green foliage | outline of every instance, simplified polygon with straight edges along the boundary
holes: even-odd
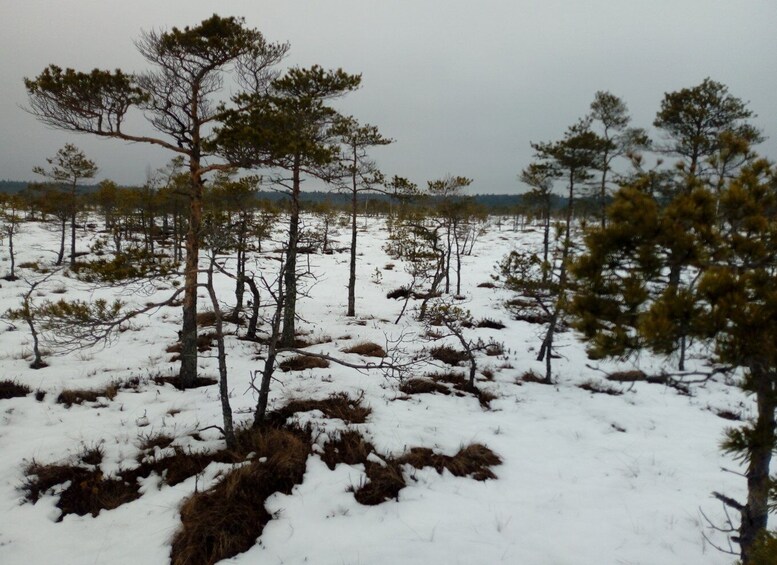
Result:
[[[56,65],[50,65],[35,79],[23,79],[28,92],[31,109],[42,121],[54,127],[76,131],[93,132],[97,135],[120,131],[127,112],[131,106],[145,103],[150,96],[138,86],[135,76],[118,70],[112,72],[95,69],[88,73],[76,71],[70,68],[64,70]]]
[[[752,553],[749,560],[749,565],[772,565],[777,562],[777,533],[773,531],[762,531],[760,535],[756,539]]]
[[[759,131],[747,121],[753,114],[741,99],[731,95],[725,85],[706,78],[700,85],[665,94],[653,125],[665,132],[669,138],[669,142],[665,149],[681,158],[683,170],[692,177],[702,173],[703,160],[726,152],[731,153],[735,148],[735,143],[744,142],[747,147],[761,142],[763,138]]]
[[[124,305],[119,299],[111,303],[103,299],[97,299],[92,302],[78,300],[68,301],[63,298],[55,302],[45,301],[37,307],[39,318],[42,322],[42,327],[49,330],[64,325],[88,325],[98,323],[112,322],[118,317]]]
[[[230,161],[245,167],[273,166],[290,170],[297,167],[310,172],[333,162],[339,151],[332,128],[338,119],[338,113],[325,103],[329,100],[338,97],[357,88],[361,80],[360,75],[350,75],[341,70],[327,71],[316,65],[308,69],[293,68],[272,83],[269,95],[242,96],[236,99],[236,103],[248,107],[248,111],[238,110],[224,112],[222,126],[217,129],[213,146]]]
[[[98,259],[93,261],[81,262],[71,267],[78,279],[87,282],[117,283],[134,281],[156,277],[163,277],[175,272],[176,264],[168,259],[160,258],[143,249],[137,248],[130,248],[124,251],[117,253],[110,259]]]

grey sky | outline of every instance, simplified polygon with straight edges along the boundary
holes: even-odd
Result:
[[[192,25],[213,14],[242,16],[270,40],[291,42],[291,52],[284,65],[339,67],[363,74],[363,86],[338,106],[361,121],[374,124],[397,143],[372,153],[385,173],[407,176],[419,183],[449,174],[473,177],[472,192],[518,192],[524,190],[515,175],[532,160],[530,142],[560,139],[567,126],[586,113],[596,90],[608,90],[627,101],[635,126],[650,127],[664,92],[697,85],[707,76],[724,83],[758,115],[755,122],[770,139],[758,148],[768,158],[777,159],[777,33],[777,3],[773,0],[423,0],[224,0],[218,3],[200,0],[65,0],[0,0],[3,31],[0,35],[0,179],[33,180],[32,166],[44,164],[66,141],[76,143],[102,168],[97,179],[110,178],[122,184],[142,184],[148,169],[160,167],[173,156],[163,150],[49,130],[19,108],[27,101],[21,78],[35,76],[50,63],[86,71],[95,67],[139,71],[146,67],[132,44],[142,30]]]

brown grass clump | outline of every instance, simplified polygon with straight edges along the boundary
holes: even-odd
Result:
[[[441,345],[430,350],[431,357],[437,360],[450,365],[456,365],[468,359],[467,354],[452,347],[445,345]]]
[[[346,393],[336,393],[323,400],[293,400],[283,407],[274,411],[267,417],[270,422],[284,423],[290,417],[299,412],[307,412],[319,409],[328,418],[337,418],[349,423],[364,423],[371,412],[371,408],[361,406],[361,397],[352,400]]]
[[[411,291],[409,287],[400,287],[387,293],[386,297],[389,299],[393,299],[406,298],[410,295]]]
[[[155,384],[159,385],[170,384],[180,390],[184,390],[181,384],[178,376],[170,376],[168,377],[158,376],[151,378]],[[218,383],[216,379],[208,377],[197,377],[191,388],[197,388],[214,385]]]
[[[615,372],[607,375],[607,380],[618,382],[632,382],[643,381],[647,380],[647,375],[643,371],[639,370],[633,370],[627,371]]]
[[[461,477],[470,476],[476,480],[483,480],[496,478],[490,467],[501,464],[502,459],[482,444],[472,444],[459,450],[453,457],[435,453],[429,448],[411,448],[409,452],[397,460],[401,463],[408,464],[418,469],[425,467],[433,467],[440,474],[446,469],[455,476]]]
[[[345,353],[351,353],[369,357],[374,357],[383,358],[386,356],[386,352],[383,347],[375,343],[369,342],[363,342],[342,350]]]
[[[467,380],[464,375],[454,372],[451,371],[447,372],[433,373],[427,376],[437,383],[441,382],[450,384],[454,386],[463,386],[467,385]]]
[[[739,413],[731,410],[723,409],[718,410],[714,409],[710,409],[719,417],[731,421],[742,421],[742,415]]]
[[[105,398],[112,401],[116,396],[118,392],[118,388],[114,383],[102,389],[89,390],[83,389],[65,389],[57,397],[56,402],[64,405],[68,408],[75,404],[81,405],[84,402],[95,402],[100,398]]]
[[[600,383],[593,380],[589,380],[577,386],[579,388],[595,394],[604,394],[614,396],[619,396],[623,394],[623,391],[617,388],[608,385],[604,383]]]
[[[2,380],[0,383],[0,399],[8,399],[18,397],[23,397],[31,393],[32,389],[27,386],[11,380]]]
[[[487,288],[491,289],[496,288],[496,286],[493,282],[487,281],[485,282],[480,283],[476,286],[479,288]]]
[[[473,444],[462,449],[454,456],[439,454],[428,448],[414,447],[397,459],[385,458],[385,464],[364,460],[367,480],[353,491],[357,501],[365,505],[376,505],[390,499],[397,499],[400,490],[406,485],[401,466],[406,464],[418,469],[426,467],[433,467],[441,474],[445,468],[455,476],[472,478],[480,481],[497,478],[491,470],[492,466],[500,464],[503,460],[488,448],[480,444]]]
[[[325,359],[307,355],[297,355],[281,362],[278,367],[285,372],[292,371],[299,371],[312,368],[327,368],[331,364]]]
[[[171,560],[172,565],[189,565],[212,564],[251,549],[271,518],[264,505],[267,498],[276,492],[290,493],[293,487],[302,481],[307,458],[310,452],[310,440],[286,430],[271,430],[272,438],[268,438],[268,453],[264,462],[257,459],[229,473],[217,484],[209,490],[195,494],[184,503],[181,509],[182,528],[175,535],[172,543]]]
[[[391,499],[397,499],[400,491],[406,484],[400,465],[391,460],[387,460],[385,465],[375,462],[369,462],[365,464],[367,479],[364,483],[354,489],[354,497],[361,505],[377,505]]]
[[[415,394],[434,393],[438,392],[447,395],[451,395],[452,391],[456,391],[457,396],[465,396],[462,393],[472,394],[477,398],[481,405],[486,408],[490,407],[490,402],[498,397],[489,392],[481,389],[476,386],[470,386],[466,377],[455,372],[429,374],[427,378],[414,378],[406,380],[400,385],[399,390],[404,393],[410,395]]]
[[[486,318],[480,320],[476,322],[476,327],[481,328],[493,329],[500,330],[505,328],[506,326],[502,323],[498,321]]]
[[[91,469],[83,466],[84,461],[80,464],[40,464],[34,461],[25,469],[26,480],[21,488],[27,501],[34,503],[46,492],[58,485],[69,483],[68,487],[61,493],[56,506],[63,512],[57,521],[69,514],[97,516],[102,510],[110,510],[139,497],[138,485],[116,478],[105,478],[99,469]],[[85,453],[87,458],[95,452],[88,449]]]
[[[332,342],[332,337],[327,335],[321,335],[317,337],[311,337],[307,338],[302,335],[298,334],[295,338],[294,343],[294,348],[304,348],[308,347],[312,345],[328,343]]]
[[[496,395],[486,390],[480,388],[476,386],[471,387],[468,385],[464,388],[459,389],[472,394],[476,397],[483,408],[490,408],[490,402],[498,398]]]
[[[518,384],[525,382],[527,383],[548,384],[545,379],[535,372],[531,370],[525,372],[520,376]]]
[[[94,518],[103,510],[111,510],[140,497],[137,483],[126,482],[119,478],[104,478],[100,471],[88,472],[78,480],[74,480],[66,490],[60,495],[60,499],[57,505],[62,511],[63,515],[72,514],[82,515],[91,514]]]
[[[366,462],[369,454],[375,451],[373,445],[369,442],[365,440],[359,432],[352,430],[348,430],[340,433],[336,439],[328,441],[324,445],[324,452],[321,456],[321,458],[330,470],[334,470],[338,463],[344,463],[349,465],[353,465]]]
[[[139,448],[143,451],[152,451],[156,448],[163,449],[169,446],[175,439],[173,436],[160,432],[155,433],[151,433],[139,435]]]
[[[215,312],[211,311],[205,311],[197,313],[197,327],[212,327],[216,325],[216,316]]]
[[[216,338],[216,332],[207,332],[198,334],[197,339],[197,350],[201,353],[209,351],[214,346]],[[166,348],[165,352],[177,354],[172,357],[171,362],[174,362],[180,360],[180,354],[182,349],[182,345],[179,341]]]
[[[434,393],[437,392],[447,395],[451,394],[449,388],[432,380],[424,378],[412,378],[406,380],[399,386],[399,390],[404,393],[409,395],[416,394]]]

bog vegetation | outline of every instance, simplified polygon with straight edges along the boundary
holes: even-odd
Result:
[[[306,459],[317,452],[332,470],[339,463],[364,466],[366,481],[353,489],[357,502],[370,505],[397,498],[411,469],[429,468],[479,480],[495,480],[504,457],[477,443],[449,456],[420,445],[399,456],[381,453],[355,428],[320,441],[321,431],[292,418],[295,414],[316,411],[354,426],[368,420],[370,408],[344,392],[322,400],[304,399],[270,410],[277,370],[292,373],[338,365],[386,375],[400,398],[434,395],[475,397],[485,410],[495,398],[484,385],[500,370],[484,362],[502,356],[513,344],[480,337],[479,329],[501,330],[505,324],[467,309],[461,284],[475,275],[462,267],[488,226],[531,224],[542,232],[540,247],[512,251],[499,262],[492,281],[477,284],[485,292],[496,286],[512,292],[503,314],[538,327],[537,359],[545,367],[542,375],[527,371],[522,381],[554,385],[559,332],[575,331],[586,341],[590,359],[627,359],[648,350],[666,359],[662,375],[611,375],[611,383],[658,382],[685,390],[724,375],[754,397],[755,416],[730,428],[722,449],[743,461],[747,493],[742,500],[718,491],[713,495],[733,512],[727,524],[709,524],[725,531],[744,565],[773,563],[777,552],[768,520],[777,489],[770,473],[777,403],[777,168],[754,150],[763,137],[745,103],[712,79],[664,96],[653,124],[661,136],[651,141],[647,130],[632,126],[626,103],[609,92],[596,92],[588,113],[555,140],[531,143],[537,159],[518,175],[526,190],[523,204],[491,218],[465,191],[474,179],[448,175],[420,187],[402,177],[383,173],[369,155],[373,148],[393,142],[373,126],[337,112],[332,102],[359,87],[361,76],[338,69],[280,67],[289,45],[270,43],[239,19],[214,16],[194,26],[142,34],[137,45],[149,68],[141,74],[110,71],[81,72],[52,65],[25,81],[31,115],[58,130],[155,145],[172,160],[139,187],[120,187],[106,178],[93,191],[79,192],[78,185],[97,176],[99,167],[71,142],[34,170],[42,179],[0,202],[7,282],[21,298],[3,317],[9,325],[31,335],[30,369],[56,371],[57,357],[116,340],[142,316],[152,316],[168,305],[183,309],[178,342],[167,349],[181,364],[173,383],[183,390],[209,384],[198,372],[199,355],[217,358],[221,421],[206,424],[218,428],[224,446],[210,452],[159,451],[173,440],[165,437],[143,446],[135,468],[107,476],[100,471],[101,450],[86,451],[70,462],[33,461],[25,468],[24,497],[34,503],[46,492],[58,492],[61,514],[97,514],[137,500],[140,479],[157,472],[169,485],[198,474],[212,461],[231,465],[219,482],[185,501],[171,551],[173,563],[211,563],[250,549],[270,519],[263,502],[275,492],[288,492],[303,480]],[[381,283],[380,268],[368,279],[358,280],[360,215],[369,194],[382,194],[364,213],[364,223],[379,215],[389,228],[385,252],[406,269],[407,283],[385,294],[401,307],[389,326],[411,318],[422,327],[423,354],[409,353],[402,335],[377,343],[360,340],[334,353],[318,353],[310,346],[332,338],[300,335],[298,302],[318,274],[309,268],[308,255],[348,252],[348,284],[342,291],[342,316],[353,318],[355,335],[371,307],[358,301],[360,286]],[[225,338],[230,333],[254,345],[258,368],[251,377],[256,406],[249,424],[234,424]],[[35,223],[58,233],[50,261],[16,264],[18,234]],[[120,381],[102,390],[63,390],[56,400],[66,406],[107,403],[141,383]],[[40,295],[56,281],[87,283],[102,297],[111,288],[150,298],[142,306],[114,291],[112,299],[73,299],[64,286],[56,299]],[[303,210],[302,185],[313,177],[348,195],[347,206],[325,202]],[[145,117],[157,134],[150,136],[130,133],[127,118],[135,112]],[[30,395],[32,388],[6,379],[0,399]],[[583,384],[591,393],[622,394],[614,385]],[[286,199],[272,203],[257,197],[259,189],[280,191]],[[274,268],[258,268],[257,255],[274,253]],[[348,243],[333,243],[336,228],[348,229]],[[219,294],[218,278],[229,278],[232,292]],[[689,365],[690,351],[704,360]],[[240,88],[225,89],[227,77]]]

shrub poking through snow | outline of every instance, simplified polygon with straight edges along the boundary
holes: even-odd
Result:
[[[604,394],[614,396],[619,396],[623,394],[623,391],[617,388],[604,383],[598,382],[594,380],[588,380],[583,383],[578,385],[578,388],[588,391],[595,394]]]
[[[197,377],[189,387],[183,387],[178,376],[171,376],[165,377],[158,375],[152,378],[152,380],[155,384],[159,385],[170,384],[180,390],[197,388],[214,385],[218,383],[216,379],[208,377]]]
[[[526,383],[550,384],[546,380],[534,371],[530,370],[523,373],[518,379],[517,384]]]
[[[34,503],[44,494],[57,485],[68,485],[59,495],[59,499],[56,505],[62,512],[58,520],[69,514],[97,516],[102,510],[110,510],[139,498],[139,485],[134,481],[126,481],[121,477],[105,478],[99,467],[103,457],[102,447],[83,448],[77,463],[42,464],[33,460],[24,470],[26,478],[21,488],[27,501]]]
[[[268,421],[283,424],[290,417],[299,412],[307,412],[315,410],[319,410],[328,418],[340,419],[347,423],[364,423],[371,412],[370,408],[361,405],[362,398],[351,399],[346,393],[336,393],[323,400],[312,400],[308,399],[291,401],[283,407],[268,414]]]
[[[417,469],[432,467],[440,474],[445,470],[458,477],[471,477],[477,480],[484,480],[496,478],[490,467],[501,464],[501,458],[481,444],[475,444],[462,448],[453,457],[437,453],[431,449],[420,447],[410,448],[407,453],[397,458],[382,456],[376,453],[372,444],[364,440],[358,432],[349,430],[325,444],[322,459],[331,470],[339,463],[364,465],[366,477],[359,485],[352,488],[356,500],[363,505],[376,505],[391,499],[397,499],[399,493],[407,484],[402,467],[408,465]]]
[[[488,408],[491,401],[497,398],[495,395],[474,385],[471,386],[464,375],[454,372],[429,374],[426,378],[414,378],[406,380],[400,385],[399,390],[408,395],[430,393],[440,393],[446,395],[454,393],[458,396],[464,396],[465,393],[474,395],[484,408]]]
[[[57,397],[56,402],[64,405],[68,408],[75,404],[79,405],[85,402],[95,402],[100,398],[104,398],[108,400],[113,400],[116,396],[118,392],[118,388],[114,383],[102,389],[89,390],[83,389],[65,389]]]
[[[342,463],[350,465],[360,464],[365,462],[370,453],[374,453],[375,450],[372,444],[364,439],[360,433],[354,430],[346,430],[339,433],[334,440],[332,439],[324,444],[323,452],[321,458],[330,470],[334,470],[338,463]]]
[[[389,299],[394,299],[407,298],[411,293],[411,289],[408,287],[400,287],[387,293],[386,297]]]
[[[296,355],[280,363],[279,368],[285,372],[292,371],[300,371],[312,368],[326,368],[330,366],[329,361],[317,357],[305,355]]]
[[[503,323],[489,318],[485,318],[480,320],[476,322],[476,327],[481,328],[493,329],[500,330],[506,327]]]
[[[430,349],[430,353],[431,357],[437,360],[450,365],[456,365],[468,359],[467,354],[452,347],[445,345],[443,345]]]
[[[386,356],[386,352],[383,347],[375,343],[369,342],[363,342],[342,350],[345,353],[350,353],[370,357],[384,358]]]
[[[33,392],[30,388],[17,382],[10,380],[2,380],[0,383],[0,399],[8,399],[18,397],[23,397]]]
[[[438,392],[446,395],[450,395],[450,389],[446,386],[425,378],[412,378],[406,380],[399,386],[399,390],[404,393],[410,395],[416,394],[433,393]]]

